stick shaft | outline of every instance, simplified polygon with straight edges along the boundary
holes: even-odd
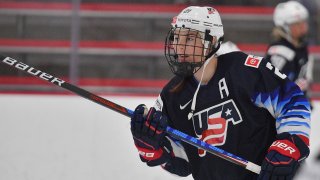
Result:
[[[15,68],[26,72],[32,75],[44,80],[61,87],[92,101],[112,110],[122,114],[128,117],[132,117],[133,111],[115,103],[87,91],[69,83],[37,69],[9,57],[4,57],[0,55],[1,62]],[[172,137],[181,141],[183,141],[196,147],[205,150],[210,153],[222,158],[247,169],[258,174],[259,174],[260,170],[260,166],[246,160],[209,144],[170,127],[167,127],[166,132]]]

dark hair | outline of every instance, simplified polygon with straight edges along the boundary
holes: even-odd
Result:
[[[180,82],[170,89],[170,92],[173,93],[177,93],[181,92],[184,87],[186,83],[188,78],[184,77],[186,78],[182,78],[180,81]]]

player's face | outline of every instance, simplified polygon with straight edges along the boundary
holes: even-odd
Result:
[[[309,27],[308,26],[308,22],[306,21],[303,21],[295,23],[290,26],[291,34],[294,39],[299,39],[305,36],[306,35],[307,35]]]
[[[204,60],[204,47],[202,41],[202,35],[197,31],[193,31],[189,29],[177,28],[174,32],[173,43],[172,41],[172,46],[178,57],[179,62],[199,62]]]

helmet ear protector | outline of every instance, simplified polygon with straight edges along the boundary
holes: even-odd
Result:
[[[218,41],[214,44],[212,44],[211,50],[206,57],[206,60],[213,56],[219,49],[222,42],[223,42],[224,38],[223,35],[222,37],[218,37],[220,38],[216,40]],[[212,42],[213,40],[213,36],[210,35],[210,30],[206,30],[205,33],[205,38],[203,38],[207,41]]]

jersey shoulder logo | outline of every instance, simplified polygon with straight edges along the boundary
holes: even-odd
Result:
[[[244,64],[247,66],[254,67],[254,68],[258,68],[262,60],[262,57],[255,56],[251,55],[247,55],[249,56],[247,57]]]
[[[185,109],[192,100],[193,99],[189,100],[185,105],[180,105],[180,110],[181,110]]]

